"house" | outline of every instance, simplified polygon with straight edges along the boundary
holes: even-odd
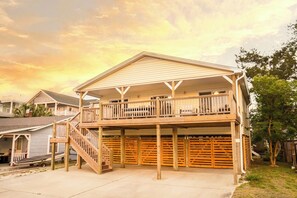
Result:
[[[75,115],[78,111],[79,99],[75,97],[70,96],[54,92],[45,90],[41,90],[30,99],[27,103],[38,105],[43,105],[51,110],[52,114],[57,116],[64,115],[64,116],[69,115]],[[90,102],[84,101],[83,105],[88,107],[89,103]]]
[[[157,165],[157,179],[161,179],[161,166],[172,166],[175,171],[180,167],[233,168],[234,183],[237,183],[238,176],[248,168],[251,157],[249,123],[249,111],[250,97],[244,72],[238,68],[147,52],[143,52],[119,64],[91,79],[75,88],[75,92],[80,93],[80,113],[77,118],[80,124],[68,123],[67,138],[55,136],[51,143],[60,142],[64,138],[66,144],[70,144],[78,153],[78,163],[83,158],[95,172],[100,173],[106,169],[111,169],[113,163],[118,163],[124,168],[125,164],[146,165]],[[97,97],[100,101],[99,106],[92,108],[82,108],[82,101],[86,95]]]
[[[0,119],[0,163],[9,163],[13,165],[18,161],[22,159],[51,153],[51,146],[49,141],[52,134],[53,123],[55,122],[59,123],[66,120],[70,118],[69,116],[53,116],[49,117],[37,117],[15,118],[4,118]],[[56,152],[64,152],[64,144],[58,144],[56,148]]]
[[[15,116],[13,114],[13,110],[16,108],[20,106],[21,102],[20,102],[13,100],[1,100],[0,103],[0,118],[7,118]]]

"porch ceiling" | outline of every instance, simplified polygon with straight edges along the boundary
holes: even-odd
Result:
[[[228,86],[231,84],[225,80],[222,76],[218,76],[216,77],[198,79],[184,80],[178,88],[177,91],[183,88],[188,87],[194,86],[201,85],[219,84]],[[170,94],[171,93],[170,89],[166,86],[164,82],[158,82],[160,83],[148,84],[131,86],[127,94],[128,95],[131,93],[135,93],[144,91],[148,91],[153,89],[160,90],[164,89],[165,90]],[[88,91],[88,95],[96,97],[103,97],[105,96],[118,94],[120,97],[120,95],[116,90],[115,88],[111,88],[107,89]]]

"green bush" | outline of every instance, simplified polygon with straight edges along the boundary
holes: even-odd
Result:
[[[260,176],[256,174],[249,174],[244,178],[248,181],[260,181],[261,180],[261,176]]]

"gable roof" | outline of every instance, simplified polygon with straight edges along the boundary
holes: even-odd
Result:
[[[70,118],[74,116],[51,116],[49,117],[35,117],[15,118],[1,118],[0,121],[0,134],[12,132],[16,132],[38,128],[43,128],[43,127],[51,125],[54,122],[58,122],[69,119]]]
[[[145,57],[148,57],[160,59],[182,63],[194,65],[204,67],[232,72],[236,73],[240,73],[241,71],[239,68],[228,66],[217,64],[188,59],[171,56],[160,54],[149,52],[142,52],[123,62],[111,68],[80,85],[75,88],[74,91],[78,92],[83,88],[110,75],[111,74],[118,71],[123,68]]]
[[[29,103],[35,99],[35,98],[39,96],[40,93],[44,93],[45,94],[55,101],[62,104],[74,106],[79,106],[79,98],[63,94],[50,91],[46,90],[40,90],[35,96],[31,98],[28,102]],[[89,105],[89,101],[84,100],[83,103],[84,106]]]

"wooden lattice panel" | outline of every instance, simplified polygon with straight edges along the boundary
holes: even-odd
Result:
[[[138,138],[136,137],[126,137],[125,142],[125,164],[138,164]]]
[[[250,141],[249,136],[243,135],[243,140],[242,138],[243,144],[243,151],[244,157],[243,155],[244,159],[244,168],[245,170],[249,168],[251,164],[251,160],[250,158],[251,154]]]
[[[212,142],[211,138],[207,137],[195,137],[189,139],[188,154],[189,166],[192,167],[212,167]]]
[[[167,166],[173,166],[173,146],[172,137],[162,137],[161,142],[161,153],[162,165]],[[178,138],[178,165],[181,166],[185,166],[185,143],[184,138]]]
[[[213,163],[213,167],[216,168],[231,168],[233,167],[232,152],[232,144],[231,137],[213,137],[212,139],[213,155],[212,153]]]
[[[116,136],[114,137],[103,137],[103,142],[109,149],[113,149],[113,163],[117,164],[120,163],[120,137]]]
[[[214,136],[208,137],[201,136],[197,137],[193,137],[189,138],[188,143],[189,143],[188,150],[188,158],[190,167],[196,167],[217,168],[232,168],[233,161],[232,160],[232,146],[231,137],[229,136],[219,137],[221,136]]]
[[[144,165],[156,165],[157,163],[157,149],[156,138],[150,137],[142,137],[141,140],[140,144],[141,154],[141,164]]]

